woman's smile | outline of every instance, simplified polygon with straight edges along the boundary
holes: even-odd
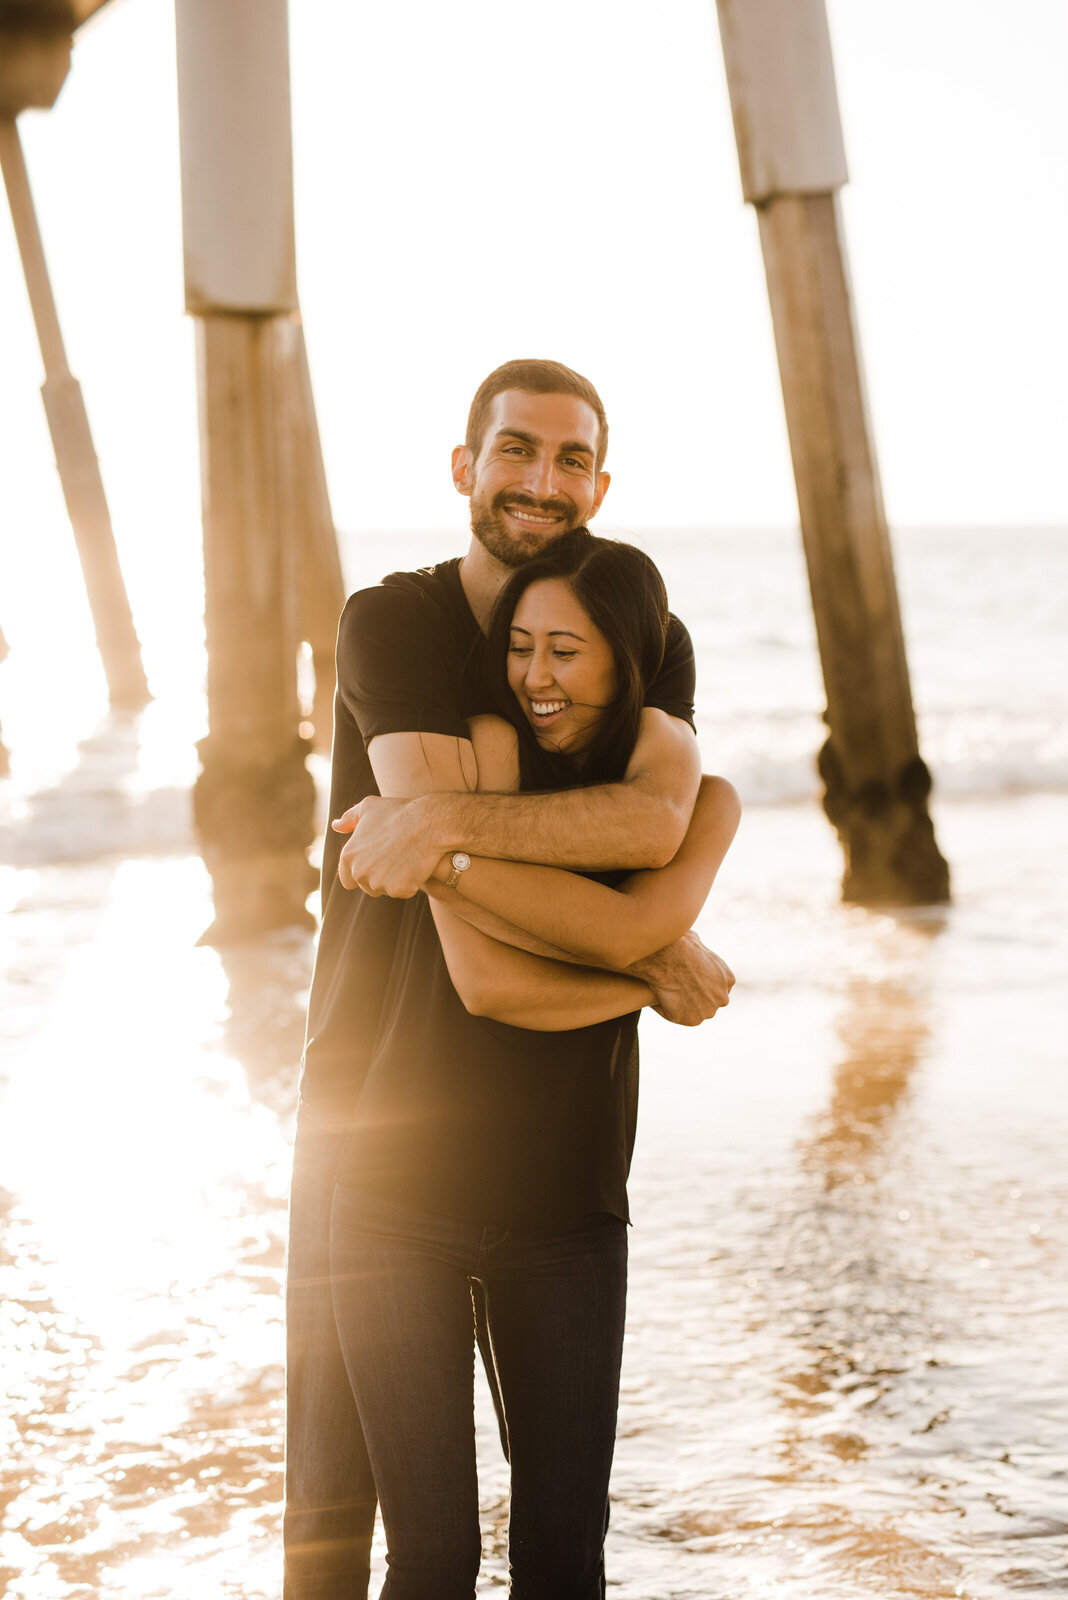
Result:
[[[542,745],[567,754],[586,749],[602,716],[616,692],[617,680],[613,650],[564,579],[548,578],[531,583],[520,597],[512,621],[508,660],[508,685]]]
[[[529,703],[531,719],[535,726],[547,726],[569,708],[570,700],[558,700],[530,699]]]

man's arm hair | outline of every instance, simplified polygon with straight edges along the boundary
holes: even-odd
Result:
[[[398,733],[378,737],[372,741],[369,752],[376,781],[383,796],[405,799],[455,786],[473,789],[477,776],[474,750],[471,742],[436,734]],[[549,959],[586,965],[574,955],[463,899],[458,893],[430,880],[426,887],[432,898],[492,939]],[[502,782],[509,776],[502,765]]]
[[[641,736],[622,782],[545,794],[470,794],[460,753],[470,760],[470,742],[450,735],[387,733],[371,739],[367,748],[382,797],[369,796],[333,822],[336,830],[353,834],[342,849],[337,872],[344,887],[396,898],[412,897],[427,880],[444,853],[462,848],[473,854],[574,868],[641,869],[664,865],[674,857],[687,830],[701,775],[695,736],[687,724],[655,708],[644,709]]]
[[[551,957],[513,948],[477,930],[435,904],[433,912],[452,979],[463,1003],[473,1013],[535,1030],[558,1031],[625,1014],[653,1001],[653,992],[637,977],[574,966]],[[375,778],[383,794],[432,793],[434,784],[472,783],[476,777],[473,747],[468,741],[437,734],[402,733],[379,736],[371,742],[369,753]]]
[[[620,868],[638,869],[664,866],[675,857],[687,830],[700,782],[700,760],[694,734],[687,724],[655,708],[644,709],[640,736],[624,778],[618,783],[535,794],[472,794],[426,795],[417,803],[425,839],[438,845],[438,855],[457,849],[484,856],[590,870]]]

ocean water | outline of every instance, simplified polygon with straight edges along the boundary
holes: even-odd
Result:
[[[1068,1241],[1064,1000],[1068,911],[1068,530],[905,532],[895,546],[922,746],[935,775],[935,826],[955,879],[952,905],[887,915],[840,904],[838,846],[820,810],[812,760],[822,738],[820,678],[798,541],[786,532],[643,535],[698,646],[700,736],[707,765],[736,781],[747,813],[699,927],[739,975],[731,1007],[699,1031],[644,1019],[642,1108],[633,1180],[632,1282],[608,1555],[610,1592],[624,1600],[849,1600],[1068,1593],[1068,1382],[1063,1361]],[[211,916],[209,883],[192,843],[187,795],[204,718],[196,562],[177,550],[162,582],[131,558],[131,586],[157,700],[139,720],[108,719],[75,582],[5,587],[0,618],[14,650],[0,670],[0,727],[13,759],[0,791],[0,1311],[6,1398],[0,1410],[0,1586],[15,1600],[148,1600],[169,1595],[275,1600],[280,1593],[281,1295],[289,1147],[311,941],[300,933],[274,935],[220,955],[195,943]],[[478,1419],[486,1555],[479,1593],[504,1592],[507,1480],[484,1393]],[[455,552],[452,538],[418,535],[348,541],[350,583]]]

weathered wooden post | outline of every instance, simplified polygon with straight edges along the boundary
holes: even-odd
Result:
[[[151,699],[115,545],[111,519],[80,386],[69,370],[15,116],[27,107],[46,109],[53,105],[70,67],[71,28],[97,5],[78,6],[41,8],[35,13],[24,6],[17,16],[0,15],[0,162],[45,372],[42,394],[63,492],[74,534],[111,704],[118,709],[140,709]]]
[[[824,0],[716,0],[745,198],[757,209],[827,702],[828,737],[819,755],[826,813],[836,828],[845,853],[844,897],[862,903],[924,903],[948,898],[949,870],[937,847],[927,807],[931,779],[919,751],[888,533],[867,406],[837,190],[848,180]]]
[[[286,0],[176,0],[186,308],[196,318],[209,677],[209,728],[194,796],[197,826],[215,889],[216,919],[206,938],[217,944],[288,924],[310,924],[305,902],[314,878],[305,854],[314,832],[314,793],[298,722],[296,652],[302,635],[298,599],[298,462],[309,435],[302,380],[302,336],[297,312]]]

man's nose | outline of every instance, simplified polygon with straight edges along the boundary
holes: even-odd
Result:
[[[525,476],[525,483],[529,493],[542,500],[550,500],[556,497],[558,490],[557,466],[554,458],[550,455],[543,456],[539,455],[533,458],[528,464]]]

